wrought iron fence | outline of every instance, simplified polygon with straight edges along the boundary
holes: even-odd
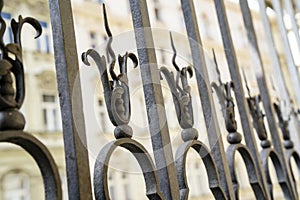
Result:
[[[105,26],[108,37],[107,48],[108,54],[104,57],[92,48],[82,55],[83,62],[89,66],[89,56],[95,61],[100,73],[106,104],[110,120],[115,127],[114,132],[115,139],[107,144],[99,153],[95,164],[92,190],[86,141],[79,68],[74,29],[71,2],[67,0],[54,0],[49,1],[54,43],[57,77],[63,124],[63,131],[69,195],[69,199],[106,199],[110,199],[108,187],[108,168],[111,155],[117,147],[125,148],[134,155],[142,170],[146,187],[146,194],[149,199],[188,199],[189,188],[186,176],[186,159],[189,149],[194,149],[199,155],[205,166],[210,188],[216,199],[239,199],[239,185],[236,175],[234,158],[236,153],[240,153],[246,166],[250,184],[257,199],[273,199],[273,188],[268,166],[270,161],[274,164],[279,183],[286,199],[299,199],[297,185],[291,165],[291,159],[295,159],[299,171],[300,169],[300,157],[294,146],[298,145],[299,129],[300,81],[299,76],[289,44],[283,18],[283,2],[290,16],[297,43],[300,47],[299,29],[296,19],[292,0],[266,2],[259,0],[260,14],[267,38],[272,65],[277,80],[276,84],[282,99],[276,102],[272,99],[266,77],[248,2],[244,0],[239,1],[246,31],[260,93],[253,95],[248,85],[248,98],[243,89],[241,69],[238,64],[223,0],[214,0],[227,61],[232,81],[224,84],[219,77],[219,82],[209,83],[207,62],[204,54],[193,0],[180,0],[194,66],[181,67],[176,62],[176,42],[171,38],[174,70],[158,66],[156,56],[146,0],[130,0],[130,5],[138,55],[126,51],[117,58],[111,46],[113,39],[104,7]],[[32,155],[41,170],[45,185],[46,199],[62,199],[61,186],[57,168],[47,148],[33,136],[23,131],[25,120],[18,110],[21,106],[24,98],[24,77],[20,36],[22,25],[27,22],[35,27],[39,35],[42,30],[38,22],[31,18],[19,17],[18,22],[13,20],[11,24],[14,35],[14,43],[5,45],[0,39],[1,53],[1,126],[0,142],[12,142],[22,147]],[[154,161],[145,147],[133,138],[134,131],[129,125],[131,109],[127,72],[127,63],[130,59],[135,66],[140,68],[146,105],[148,121],[154,155]],[[164,109],[164,102],[160,80],[165,78],[171,90],[178,121],[182,130],[181,134],[183,142],[178,149],[172,149],[169,130]],[[266,6],[272,6],[276,13],[287,62],[294,89],[293,94],[288,93],[281,66],[274,43],[273,34],[268,18]],[[198,131],[194,126],[194,116],[188,76],[195,74],[203,113],[208,133],[209,147],[198,139]],[[212,91],[216,92],[223,110],[229,146],[225,149],[218,120],[212,95]],[[235,115],[235,101],[237,105],[243,129],[238,131]],[[280,101],[285,101],[293,110],[288,117],[284,115],[286,108],[281,105]],[[5,21],[0,17],[1,28],[0,35],[2,39],[5,29]],[[259,153],[254,129],[256,130],[262,149]],[[264,117],[266,117],[271,135],[267,134]],[[16,92],[14,92],[11,75],[15,76]],[[220,70],[215,58],[216,69],[220,77]],[[119,68],[119,75],[114,71],[116,64]],[[177,152],[174,159],[172,151]],[[245,144],[240,143],[244,137]],[[0,1],[1,9],[4,1]]]

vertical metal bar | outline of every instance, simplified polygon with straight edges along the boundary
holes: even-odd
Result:
[[[52,26],[54,45],[55,58],[58,86],[63,124],[63,130],[65,153],[67,178],[68,182],[68,187],[69,199],[76,200],[84,199],[88,200],[92,200],[92,195],[90,175],[88,155],[86,144],[86,137],[82,105],[78,59],[74,29],[71,4],[70,0],[49,0],[51,20]]]
[[[250,118],[248,105],[246,101],[243,89],[242,82],[238,65],[234,48],[230,31],[227,17],[224,2],[223,0],[214,0],[217,13],[217,15],[222,36],[223,43],[228,64],[231,77],[234,84],[234,90],[237,103],[242,125],[244,135],[246,143],[252,154],[256,162],[259,172],[260,181],[269,200],[270,195],[267,189],[267,184],[266,179],[260,158],[258,151],[256,142],[253,131],[253,127],[251,122],[251,118]]]
[[[187,33],[189,37],[190,46],[197,80],[198,88],[200,96],[205,122],[207,128],[209,141],[212,153],[219,170],[221,184],[229,200],[230,199],[235,199],[230,173],[226,159],[222,137],[218,123],[215,108],[212,97],[212,93],[211,88],[209,82],[207,68],[206,64],[199,30],[193,0],[181,0],[182,9],[184,16],[186,28]]]
[[[268,89],[267,82],[265,78],[265,72],[264,74],[263,64],[260,52],[257,41],[256,35],[253,24],[250,10],[248,5],[248,1],[240,0],[240,7],[241,9],[245,27],[246,27],[248,39],[251,46],[250,51],[253,62],[253,68],[255,71],[256,76],[259,88],[266,114],[271,134],[274,147],[279,154],[281,160],[283,164],[284,171],[286,172],[287,176],[286,175],[288,185],[289,185],[291,190],[293,190],[292,183],[291,174],[289,166],[287,160],[285,156],[284,149],[281,138],[278,124],[276,120],[274,108],[272,104],[271,96]],[[293,192],[294,198],[296,198],[294,191]]]
[[[141,70],[141,73],[146,104],[148,120],[154,154],[161,190],[167,200],[175,199],[179,199],[179,189],[174,162],[170,139],[169,131],[167,123],[161,86],[160,83],[160,76],[156,58],[152,33],[149,18],[146,0],[130,0],[130,4],[138,52]]]
[[[281,38],[283,43],[289,71],[292,81],[294,90],[294,94],[298,103],[298,108],[300,105],[300,85],[299,74],[296,67],[291,50],[288,38],[287,33],[284,22],[283,17],[282,9],[281,4],[281,0],[272,0],[272,4],[276,13],[277,20],[280,32]]]
[[[298,49],[299,54],[300,52],[300,42],[299,27],[298,28],[297,22],[295,18],[295,14],[294,9],[292,4],[292,0],[284,0],[285,4],[286,11],[288,12],[289,17],[291,21],[292,29],[296,38],[297,45]]]
[[[288,92],[286,82],[285,82],[283,74],[282,69],[277,52],[275,48],[275,44],[273,35],[269,19],[266,13],[266,5],[264,0],[258,0],[260,9],[260,13],[266,35],[266,40],[271,58],[272,68],[278,84],[276,85],[280,93],[281,99],[285,101],[288,106],[290,106],[291,98],[289,93]],[[293,135],[293,138],[298,138],[300,134],[298,134],[299,132],[297,120],[294,115],[292,115],[289,127],[292,135]],[[298,144],[294,147],[300,150],[298,146]]]

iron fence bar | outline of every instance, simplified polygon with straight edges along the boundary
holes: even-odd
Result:
[[[292,181],[290,169],[288,166],[287,160],[285,156],[284,149],[281,138],[278,124],[276,120],[276,117],[270,93],[268,89],[265,73],[263,68],[263,64],[259,48],[258,46],[256,34],[254,28],[250,10],[249,8],[248,1],[240,0],[240,7],[242,11],[242,14],[245,27],[246,27],[248,39],[250,44],[253,48],[250,48],[250,52],[252,57],[255,72],[257,80],[261,98],[263,103],[267,118],[272,138],[273,145],[279,155],[281,160],[283,164],[283,169],[287,176],[286,178],[289,185],[291,189],[293,189],[292,185]],[[295,192],[293,191],[295,199]]]
[[[276,85],[280,93],[280,96],[282,100],[286,103],[288,107],[292,107],[291,102],[291,94],[289,94],[282,70],[281,64],[275,47],[275,43],[274,38],[269,20],[269,19],[266,13],[266,5],[264,0],[258,0],[261,18],[265,30],[266,36],[266,41],[268,44],[268,48],[271,58],[272,68],[278,84]],[[291,115],[291,118],[289,126],[292,135],[297,138],[300,134],[299,135],[298,121],[297,117],[295,115]],[[296,147],[299,152],[299,147],[296,146]]]
[[[277,0],[272,0],[272,4],[276,13],[277,20],[280,32],[281,37],[284,47],[284,51],[286,56],[288,69],[289,69],[290,76],[292,80],[294,92],[293,95],[295,95],[295,99],[297,102],[297,108],[299,108],[300,106],[300,85],[299,74],[296,67],[292,53],[284,22],[283,17],[282,9],[281,5],[281,1]]]
[[[244,135],[246,143],[252,154],[254,158],[258,168],[258,174],[260,178],[260,181],[262,185],[267,198],[270,199],[270,195],[267,189],[267,184],[266,179],[258,151],[256,142],[253,131],[253,127],[251,121],[248,105],[246,101],[239,69],[231,35],[227,17],[224,2],[223,0],[214,0],[221,33],[226,56],[229,69],[232,80],[234,84],[234,90],[240,116]]]
[[[76,200],[82,199],[93,200],[92,195],[90,173],[88,154],[86,146],[86,137],[83,112],[82,107],[82,98],[80,84],[80,79],[78,59],[74,29],[71,4],[70,0],[49,0],[53,37],[55,57],[56,70],[60,103],[63,125],[63,132],[67,175],[69,199]]]
[[[225,151],[221,133],[216,114],[215,108],[212,97],[212,91],[209,82],[207,68],[203,51],[201,38],[200,34],[194,6],[193,0],[181,0],[181,5],[184,17],[187,34],[188,34],[191,51],[192,52],[193,64],[195,68],[195,72],[197,80],[198,89],[201,101],[204,116],[205,120],[205,124],[207,128],[209,141],[212,154],[216,163],[218,167],[220,178],[221,184],[229,200],[230,199],[235,199],[229,168],[227,163]]]
[[[286,11],[288,12],[289,17],[291,21],[292,29],[294,33],[296,39],[298,50],[299,53],[300,51],[300,41],[299,28],[297,24],[297,22],[295,18],[295,12],[292,4],[292,0],[284,0],[285,4]]]
[[[169,131],[164,107],[164,103],[160,81],[160,72],[158,68],[157,63],[152,33],[151,28],[146,0],[130,0],[130,5],[134,29],[140,64],[143,87],[146,104],[147,114],[151,137],[153,151],[161,190],[166,200],[175,199],[179,199],[179,189],[173,155],[171,145]]]

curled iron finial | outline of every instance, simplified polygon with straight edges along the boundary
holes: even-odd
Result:
[[[171,31],[170,34],[171,45],[173,52],[172,63],[176,70],[177,71],[179,72],[180,70],[176,62],[177,51],[176,50],[173,39]]]
[[[21,36],[22,28],[25,23],[29,23],[37,32],[36,38],[40,36],[42,32],[42,28],[38,21],[33,18],[27,17],[28,18],[23,18],[19,15],[18,22],[12,18],[11,24],[12,32],[14,39],[14,43],[4,44],[3,37],[6,30],[6,24],[0,13],[0,47],[2,54],[0,60],[0,130],[7,130],[11,129],[20,130],[24,128],[25,124],[25,120],[22,114],[17,110],[22,106],[25,96],[24,70],[22,58],[22,53]],[[3,1],[0,1],[0,12],[2,11],[3,5]],[[15,82],[13,79],[12,74],[14,76]],[[12,54],[13,56],[9,56]]]
[[[198,134],[197,130],[193,128],[194,121],[193,114],[192,104],[190,92],[190,87],[188,83],[188,73],[190,78],[193,76],[192,66],[183,67],[181,71],[176,61],[177,52],[175,47],[171,32],[170,31],[170,36],[171,44],[173,51],[172,63],[176,71],[176,81],[174,77],[174,73],[170,71],[165,67],[160,67],[161,74],[163,74],[168,84],[171,91],[173,100],[175,107],[177,118],[180,125],[184,130],[182,132],[182,137],[184,141],[192,140],[198,138]],[[180,82],[181,80],[181,86]]]
[[[107,15],[106,8],[105,4],[103,2],[103,11],[104,23],[106,32],[108,36],[108,37],[112,37],[112,35],[111,31],[109,27]]]
[[[235,119],[235,113],[234,106],[235,108],[234,100],[231,93],[231,90],[234,89],[234,85],[232,81],[228,82],[224,84],[221,79],[221,74],[218,65],[214,49],[212,49],[213,59],[215,64],[216,70],[218,77],[218,85],[216,82],[212,82],[212,87],[215,91],[222,109],[222,113],[225,121],[226,130],[228,131],[227,140],[230,144],[237,144],[241,142],[242,138],[241,134],[237,132],[237,123]]]
[[[111,45],[112,45],[113,37],[110,29],[109,26],[107,15],[105,4],[103,2],[103,13],[105,29],[107,34],[109,38],[107,43],[108,59],[110,61],[109,68],[109,72],[113,80],[116,81],[118,80],[118,78],[114,71],[114,69],[116,61],[116,57]]]
[[[88,60],[88,56],[92,57],[96,64],[100,73],[102,83],[105,97],[105,102],[109,117],[113,125],[116,126],[114,133],[117,139],[127,137],[125,138],[132,137],[132,129],[128,124],[130,119],[131,111],[130,98],[127,73],[128,58],[133,62],[134,68],[138,66],[138,60],[135,54],[126,52],[123,56],[118,55],[119,74],[118,75],[114,72],[114,68],[116,64],[116,56],[111,46],[113,38],[112,34],[109,27],[105,6],[103,3],[104,22],[106,31],[109,38],[106,46],[108,53],[107,59],[103,56],[100,56],[98,52],[92,49],[90,49],[82,54],[82,60],[86,65],[90,65]],[[109,69],[107,69],[107,64],[106,59],[109,63]],[[110,75],[112,80],[111,81],[108,75],[108,70]]]
[[[268,138],[264,123],[264,119],[265,115],[262,111],[260,107],[260,103],[261,99],[260,95],[258,95],[252,96],[251,93],[250,87],[249,87],[246,75],[244,69],[242,69],[245,85],[248,92],[248,96],[247,100],[251,115],[253,119],[254,124],[254,128],[255,128],[259,138],[261,141],[261,145],[263,148],[267,148],[271,146],[271,144]]]
[[[284,145],[286,149],[292,149],[293,147],[294,146],[292,141],[291,141],[289,128],[288,127],[290,118],[286,119],[284,119],[283,112],[283,106],[277,103],[274,103],[273,105],[277,115],[279,123],[280,128],[282,132],[284,141]],[[282,104],[283,102],[281,101],[280,103]]]
[[[189,88],[187,81],[187,71],[189,75],[191,79],[192,75],[193,77],[193,71],[191,66],[183,67],[180,71],[180,69],[177,63],[176,62],[177,53],[173,39],[171,31],[170,33],[170,37],[171,45],[173,52],[172,63],[177,72],[176,77],[176,85],[177,89],[181,92],[184,90]],[[179,79],[181,79],[182,87],[182,89],[179,84]],[[188,92],[190,91],[185,91]]]

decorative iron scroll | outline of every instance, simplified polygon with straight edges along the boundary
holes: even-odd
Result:
[[[24,24],[27,23],[31,24],[37,32],[36,38],[40,36],[42,32],[42,29],[38,21],[32,18],[28,17],[23,19],[22,16],[19,16],[19,23],[13,19],[11,22],[11,26],[14,39],[14,43],[4,44],[3,37],[6,30],[6,24],[3,18],[0,16],[0,22],[1,26],[0,31],[0,40],[1,58],[0,62],[1,66],[0,75],[1,76],[0,83],[1,88],[0,93],[0,130],[22,130],[25,125],[25,121],[24,116],[17,110],[22,106],[24,99],[25,95],[24,72],[22,54],[21,35],[21,31]],[[16,90],[14,89],[12,75],[14,76],[15,80],[15,86]],[[3,0],[0,3],[0,9],[2,12],[3,4]],[[9,55],[12,54],[13,56]]]
[[[237,180],[235,168],[235,153],[238,151],[242,157],[246,167],[247,168],[248,178],[254,193],[257,199],[266,199],[266,195],[261,184],[259,180],[258,171],[254,158],[247,146],[241,144],[242,139],[242,135],[237,132],[237,126],[235,118],[234,100],[231,94],[231,91],[234,87],[233,83],[231,82],[223,84],[221,80],[221,75],[218,66],[214,51],[213,52],[213,56],[218,76],[218,84],[214,82],[212,84],[213,89],[215,90],[221,105],[223,116],[225,121],[226,127],[228,133],[227,140],[230,144],[226,151],[226,156],[229,163],[229,167],[233,184],[233,186],[236,198],[239,199],[238,190],[239,192],[239,184]]]
[[[297,195],[299,195],[297,187],[297,183],[293,171],[291,164],[293,157],[295,161],[297,166],[298,172],[300,172],[300,158],[299,153],[295,150],[294,149],[294,145],[292,140],[291,142],[290,132],[288,127],[290,119],[290,116],[292,113],[289,114],[289,116],[285,117],[282,110],[284,109],[283,103],[281,100],[281,105],[277,103],[274,103],[274,106],[278,119],[282,134],[283,134],[284,146],[286,150],[285,152],[287,160],[288,160],[290,170],[292,174],[292,178],[295,190]]]
[[[262,149],[260,155],[261,159],[266,175],[268,185],[269,193],[273,199],[273,189],[272,182],[269,170],[269,158],[270,158],[275,168],[277,177],[283,193],[286,199],[292,199],[293,194],[288,184],[287,179],[287,175],[283,168],[283,165],[277,152],[273,147],[272,149],[272,144],[268,137],[265,126],[264,121],[265,116],[262,111],[260,107],[261,98],[260,95],[251,96],[250,88],[248,87],[247,80],[245,74],[244,75],[245,82],[249,97],[247,99],[254,126],[261,142]]]
[[[221,186],[220,181],[218,170],[212,155],[206,145],[200,141],[198,141],[198,133],[197,129],[193,128],[194,122],[193,110],[192,103],[192,98],[190,94],[191,89],[188,83],[187,72],[192,78],[193,72],[191,66],[184,67],[180,69],[176,62],[177,53],[171,33],[170,32],[171,45],[173,50],[173,54],[172,63],[176,71],[176,78],[174,77],[174,73],[170,71],[165,67],[160,67],[161,74],[163,74],[166,79],[172,94],[178,121],[182,129],[181,136],[184,142],[184,143],[180,145],[176,152],[175,161],[175,165],[177,170],[177,174],[180,192],[180,199],[184,200],[188,199],[189,191],[186,175],[186,160],[189,149],[193,148],[197,152],[204,163],[208,177],[209,182],[209,186],[213,194],[216,199],[227,199],[225,194]]]
[[[45,197],[48,200],[62,200],[62,194],[60,178],[57,167],[47,147],[36,138],[30,134],[22,131],[25,125],[25,118],[19,111],[24,101],[25,93],[24,71],[22,53],[21,36],[22,28],[25,23],[29,24],[36,30],[37,34],[36,38],[40,36],[42,32],[41,26],[36,19],[29,17],[24,18],[20,15],[17,21],[12,18],[11,27],[14,40],[13,43],[5,44],[3,40],[3,37],[6,30],[6,24],[1,15],[2,9],[4,4],[3,0],[0,0],[0,48],[1,52],[0,57],[0,131],[0,143],[8,142],[16,145],[22,148],[31,155],[36,162],[41,172],[44,181]],[[13,75],[15,82],[13,81]]]
[[[118,55],[118,62],[120,70],[120,74],[116,76],[114,69],[116,62],[115,54],[111,46],[113,39],[112,33],[109,28],[105,5],[103,3],[103,9],[106,31],[109,38],[106,47],[109,55],[108,60],[110,60],[109,69],[107,69],[106,59],[105,56],[100,56],[97,51],[90,49],[86,52],[82,54],[82,60],[87,65],[91,65],[88,61],[88,56],[91,56],[95,62],[98,68],[100,74],[103,87],[106,106],[110,120],[115,127],[114,133],[116,140],[109,143],[101,149],[97,157],[94,170],[94,186],[95,196],[97,200],[103,200],[110,199],[109,194],[107,178],[107,172],[110,158],[114,150],[118,147],[123,147],[135,156],[142,170],[146,186],[146,194],[149,199],[154,200],[163,199],[163,195],[160,191],[160,187],[158,181],[156,169],[151,157],[145,148],[139,143],[131,138],[133,134],[133,130],[128,124],[130,120],[131,107],[130,102],[130,97],[127,74],[127,66],[128,58],[132,60],[134,64],[134,68],[138,66],[138,61],[135,54],[126,52],[124,56]],[[112,80],[109,81],[108,72],[109,71]]]
[[[110,119],[112,123],[116,127],[114,132],[116,139],[125,138],[132,138],[132,128],[128,125],[130,118],[131,113],[129,91],[127,73],[127,66],[128,58],[132,60],[134,64],[134,67],[137,67],[138,63],[137,57],[132,53],[126,52],[123,56],[119,55],[118,58],[118,62],[120,70],[120,74],[118,75],[115,74],[114,69],[116,62],[116,57],[114,52],[111,46],[113,39],[108,23],[107,18],[105,6],[103,3],[103,10],[105,22],[105,27],[107,34],[109,38],[107,44],[108,60],[110,60],[109,67],[109,72],[112,79],[113,80],[109,80],[107,70],[106,63],[106,59],[104,56],[100,56],[94,49],[90,49],[85,53],[82,54],[82,60],[86,65],[90,65],[87,59],[87,56],[91,56],[97,64],[101,77],[104,93],[106,106]]]

